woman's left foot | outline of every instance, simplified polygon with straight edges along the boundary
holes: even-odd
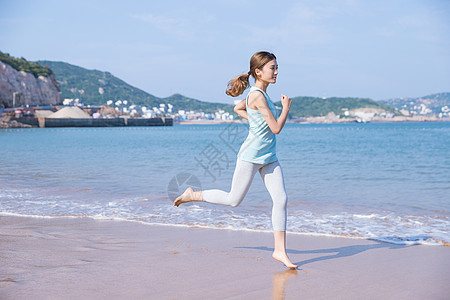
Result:
[[[293,264],[288,257],[286,253],[278,252],[273,252],[273,253],[272,257],[277,260],[281,262],[286,265],[286,267],[290,268],[291,269],[297,269],[298,267],[298,266]]]
[[[174,206],[178,207],[180,204],[189,202],[194,201],[194,192],[192,188],[190,187],[188,187],[183,194],[176,198],[174,202]]]

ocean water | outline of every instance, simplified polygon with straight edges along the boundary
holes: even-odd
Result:
[[[171,127],[10,129],[0,131],[0,215],[21,215],[37,217],[87,217],[99,219],[126,220],[152,224],[217,228],[228,230],[246,230],[271,231],[271,200],[258,173],[243,203],[235,208],[204,203],[190,203],[177,208],[172,205],[173,199],[184,191],[187,186],[193,186],[195,190],[215,188],[229,191],[238,149],[248,133],[247,125],[237,122],[232,124],[210,125],[175,125]],[[288,231],[296,234],[374,239],[393,243],[441,245],[450,243],[450,123],[357,123],[351,124],[287,124],[277,139],[277,154],[283,170],[288,197]]]

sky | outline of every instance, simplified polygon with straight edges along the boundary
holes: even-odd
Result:
[[[158,97],[167,97],[176,93],[200,100],[210,102],[233,103],[234,99],[225,94],[227,82],[235,76],[248,72],[250,58],[257,51],[263,50],[275,53],[279,67],[277,83],[267,89],[272,101],[279,101],[282,93],[289,96],[344,97],[362,97],[377,100],[401,97],[418,97],[441,92],[450,92],[450,0],[379,0],[249,1],[241,0],[195,1],[141,1],[71,0],[63,1],[0,0],[0,51],[32,61],[41,60],[62,61],[89,69],[106,71],[132,85]]]

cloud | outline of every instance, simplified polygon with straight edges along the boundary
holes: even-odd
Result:
[[[216,21],[216,17],[212,14],[206,11],[198,10],[194,10],[190,13],[188,13],[184,10],[182,15],[178,17],[176,13],[169,17],[167,16],[150,13],[132,14],[131,18],[135,19],[150,25],[180,41],[187,42],[197,42],[203,40],[209,36],[210,39],[211,35],[211,25]]]
[[[190,20],[183,18],[176,18],[161,16],[154,15],[154,14],[147,13],[145,14],[134,14],[130,16],[133,18],[139,20],[152,25],[164,32],[174,36],[182,40],[189,40],[195,38],[195,32],[191,29],[193,25]]]
[[[402,13],[386,20],[385,24],[380,24],[375,30],[375,34],[382,37],[407,38],[411,41],[424,42],[431,42],[440,43],[445,40],[445,37],[448,36],[449,29],[448,22],[444,16],[442,16],[441,12],[428,7],[424,7],[419,11],[415,10],[402,12]]]
[[[265,27],[258,23],[258,26],[250,25],[245,26],[249,33],[249,39],[253,42],[257,42],[272,41],[273,44],[281,43],[296,47],[311,46],[317,46],[331,43],[335,39],[327,27],[327,21],[340,12],[338,8],[330,6],[312,5],[307,5],[302,3],[298,3],[289,8],[276,24],[270,23]]]

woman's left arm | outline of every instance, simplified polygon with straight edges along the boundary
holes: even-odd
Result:
[[[234,107],[234,112],[235,112],[243,118],[247,120],[248,120],[248,117],[246,109],[246,101],[245,99],[241,101]]]

